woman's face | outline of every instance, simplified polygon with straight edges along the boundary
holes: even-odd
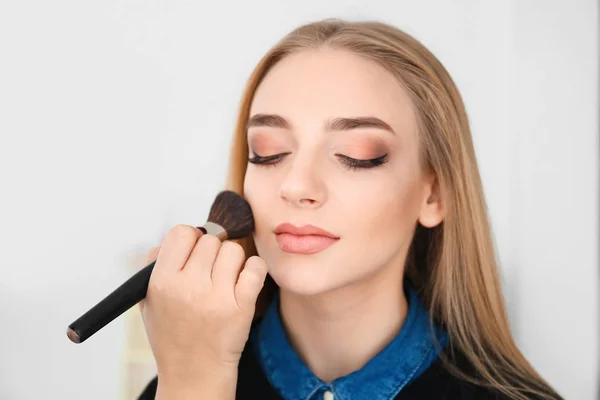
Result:
[[[395,277],[402,274],[405,258],[418,219],[426,226],[436,226],[441,220],[441,210],[433,193],[435,179],[422,173],[419,167],[416,121],[409,97],[393,76],[377,64],[347,52],[338,50],[317,50],[292,54],[275,65],[259,86],[252,102],[248,132],[249,162],[244,183],[244,193],[252,208],[255,220],[254,240],[259,254],[268,264],[270,274],[281,289],[301,294],[316,294],[358,283],[376,275],[395,271]],[[299,227],[310,224],[332,233],[337,239],[309,238],[275,233],[277,226],[286,222]]]

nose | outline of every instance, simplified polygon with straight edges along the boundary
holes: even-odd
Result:
[[[322,172],[317,161],[309,157],[300,158],[297,154],[292,161],[288,164],[286,173],[281,183],[280,190],[280,197],[286,201],[298,207],[307,208],[317,208],[324,204],[326,197],[326,190]]]

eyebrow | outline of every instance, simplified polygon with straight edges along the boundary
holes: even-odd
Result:
[[[356,117],[350,118],[346,117],[342,118],[335,118],[330,120],[326,123],[325,130],[328,131],[348,131],[353,129],[366,128],[375,128],[384,130],[394,134],[396,134],[389,124],[376,117],[370,116],[363,117]],[[291,129],[291,125],[289,121],[279,115],[273,114],[255,114],[247,121],[247,129],[254,127],[270,127],[286,129]]]

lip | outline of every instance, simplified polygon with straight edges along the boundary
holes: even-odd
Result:
[[[337,242],[339,238],[330,232],[318,227],[311,225],[306,225],[299,227],[289,223],[282,223],[275,230],[276,240],[281,250],[288,253],[307,254],[312,254],[317,253],[329,247]]]
[[[307,235],[315,235],[322,236],[334,239],[339,239],[339,237],[319,227],[309,224],[299,227],[287,222],[279,225],[275,228],[275,234],[286,233],[298,236]]]

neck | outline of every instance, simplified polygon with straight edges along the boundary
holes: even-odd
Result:
[[[371,277],[360,282],[317,295],[307,296],[280,290],[280,306],[282,321],[291,344],[299,355],[315,375],[325,382],[330,382],[335,379],[360,369],[389,343],[398,333],[402,327],[408,313],[408,305],[403,288],[403,269],[396,264],[383,269]]]

